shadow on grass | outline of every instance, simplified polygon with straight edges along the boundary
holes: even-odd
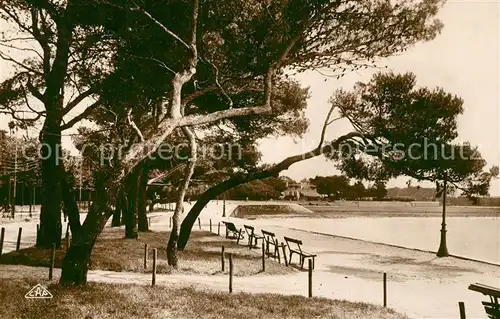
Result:
[[[90,270],[122,271],[146,273],[151,272],[152,262],[152,250],[157,248],[157,272],[167,274],[172,273],[212,275],[221,273],[221,246],[225,247],[226,256],[225,261],[225,271],[227,272],[229,266],[227,253],[233,253],[234,276],[245,276],[258,274],[262,267],[260,251],[250,250],[247,246],[239,245],[234,241],[224,239],[214,234],[204,231],[196,231],[192,232],[188,247],[183,251],[178,251],[179,267],[174,269],[167,264],[166,247],[170,232],[149,232],[139,233],[139,239],[127,239],[123,237],[124,229],[114,228],[106,228],[96,242],[91,257]],[[10,252],[1,256],[1,263],[43,267],[49,267],[51,250],[30,247],[16,252]],[[266,274],[274,275],[295,272],[295,268],[287,267],[277,262],[266,259]],[[54,265],[61,269],[66,249],[63,247],[57,250]],[[144,269],[144,248],[146,243],[148,247],[148,254],[147,267]]]
[[[132,285],[104,284],[90,283],[86,287],[66,289],[58,285],[48,285],[48,289],[53,295],[53,299],[37,300],[28,300],[23,297],[38,282],[28,279],[12,279],[3,281],[0,287],[0,298],[2,302],[0,309],[0,318],[59,318],[63,319],[82,318],[107,318],[111,319],[126,318],[205,318],[209,319],[230,318],[270,318],[345,318],[360,319],[369,318],[392,319],[403,319],[407,317],[390,309],[364,303],[342,301],[319,298],[308,298],[301,296],[285,296],[274,294],[266,294],[228,293],[205,291],[193,287],[175,288],[157,286],[151,287]]]

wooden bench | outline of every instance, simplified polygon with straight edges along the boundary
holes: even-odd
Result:
[[[495,287],[477,283],[471,284],[467,289],[478,292],[483,294],[489,296],[490,302],[483,301],[482,303],[485,309],[485,311],[489,318],[494,319],[500,319],[500,308],[498,300],[500,297],[500,289]]]
[[[248,225],[244,225],[245,230],[248,236],[248,245],[251,250],[253,246],[254,247],[258,247],[258,240],[264,240],[264,237],[259,235],[255,233],[255,228],[252,226]],[[255,244],[253,240],[253,239],[255,239]]]
[[[284,237],[290,252],[289,263],[287,264],[291,265],[293,253],[299,254],[300,260],[301,269],[303,269],[304,262],[306,258],[308,258],[312,259],[312,268],[314,269],[315,260],[316,254],[313,254],[302,250],[301,245],[303,244],[301,240],[299,240],[287,237]]]
[[[239,240],[244,238],[243,234],[241,233],[242,231],[242,229],[237,229],[233,222],[229,222],[223,221],[221,222],[225,225],[226,231],[226,238],[231,239],[237,239],[239,242]]]
[[[278,261],[280,261],[279,248],[278,241],[274,233],[263,230],[262,229],[263,236],[265,243],[265,252],[268,257],[273,257],[273,259],[278,259]],[[273,251],[271,254],[270,247],[273,246]]]

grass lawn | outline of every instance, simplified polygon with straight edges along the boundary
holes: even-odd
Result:
[[[0,318],[56,318],[60,319],[87,318],[105,318],[109,319],[124,318],[242,318],[367,318],[393,319],[408,318],[389,309],[368,304],[298,296],[284,296],[272,294],[234,294],[205,291],[192,288],[173,289],[166,287],[153,287],[130,285],[89,284],[84,288],[65,289],[56,285],[50,285],[46,288],[53,294],[53,299],[25,299],[24,295],[38,282],[30,279],[5,279],[0,286],[0,299],[2,303],[0,310]]]
[[[98,239],[92,253],[90,269],[117,271],[146,272],[151,272],[152,262],[152,248],[158,249],[157,273],[201,274],[206,275],[212,275],[221,274],[221,248],[224,244],[226,253],[233,253],[233,262],[235,266],[234,276],[247,276],[257,274],[261,272],[262,267],[260,250],[250,250],[245,246],[206,231],[193,231],[189,243],[185,250],[178,253],[179,259],[179,266],[177,270],[167,265],[166,256],[166,247],[170,232],[153,232],[139,233],[139,239],[125,239],[123,229],[117,228],[106,228]],[[48,267],[50,260],[50,250],[30,247],[16,252],[15,251],[1,255],[1,263]],[[285,274],[298,271],[294,268],[285,266],[267,258],[265,275]],[[55,268],[60,268],[65,254],[65,246],[56,252]],[[144,269],[144,243],[149,245],[149,254],[148,268]],[[226,255],[225,273],[229,267],[229,262]],[[246,242],[246,238],[241,243]]]

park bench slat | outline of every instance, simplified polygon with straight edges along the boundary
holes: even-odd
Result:
[[[489,318],[493,319],[497,319],[500,318],[500,310],[498,307],[498,305],[493,304],[495,303],[487,302],[482,302],[482,303]]]

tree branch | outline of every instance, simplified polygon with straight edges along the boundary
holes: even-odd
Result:
[[[100,85],[93,85],[92,87],[80,94],[74,99],[67,104],[63,111],[63,115],[65,115],[69,112],[81,102],[86,98],[95,93],[96,93],[97,89]]]
[[[187,164],[185,163],[181,163],[166,172],[163,173],[158,176],[148,180],[147,185],[150,185],[158,181],[168,177],[170,176],[177,171],[182,168]]]
[[[99,99],[89,106],[81,113],[73,118],[69,121],[63,125],[61,125],[61,130],[65,130],[70,128],[74,126],[75,124],[84,119],[92,113],[96,108],[100,106],[101,102],[101,100]]]
[[[140,12],[147,17],[162,29],[171,36],[184,46],[189,50],[191,50],[191,47],[177,35],[169,29],[162,23],[151,15],[150,13],[143,9],[133,1],[131,2],[137,7],[130,9],[133,11],[138,11]]]
[[[129,123],[136,132],[139,137],[141,143],[145,141],[142,133],[135,123],[132,119],[132,109],[130,109],[127,115],[127,119]]]

